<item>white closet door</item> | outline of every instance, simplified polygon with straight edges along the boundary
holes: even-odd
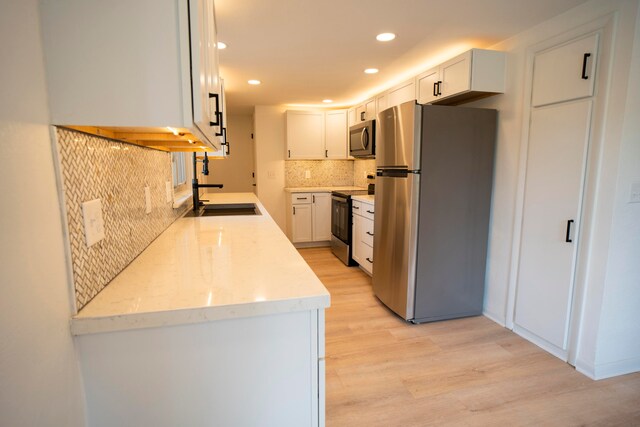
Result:
[[[532,109],[527,166],[521,246],[514,322],[517,332],[524,332],[530,338],[559,357],[566,358],[568,327],[572,298],[579,220],[587,151],[592,103],[590,99]],[[567,240],[567,228],[571,219],[570,234]]]

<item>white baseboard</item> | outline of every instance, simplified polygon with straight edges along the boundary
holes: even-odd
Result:
[[[576,370],[595,380],[599,380],[632,373],[636,372],[640,372],[640,357],[627,359],[619,361],[603,364],[596,364],[594,367],[592,364],[579,360],[576,361]]]
[[[499,316],[493,313],[487,311],[483,311],[483,316],[486,317],[491,320],[503,327],[506,327],[506,324],[504,320]]]

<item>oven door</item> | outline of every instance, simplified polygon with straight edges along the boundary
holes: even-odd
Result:
[[[332,234],[344,243],[349,244],[349,216],[350,216],[348,199],[338,196],[332,195],[332,205],[331,226]]]

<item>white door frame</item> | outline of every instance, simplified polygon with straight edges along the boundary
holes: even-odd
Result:
[[[593,238],[594,218],[597,202],[598,183],[600,176],[600,166],[604,142],[605,115],[608,102],[612,63],[612,51],[617,18],[617,13],[612,13],[529,47],[526,53],[525,80],[518,180],[516,195],[512,245],[505,317],[507,329],[514,329],[514,313],[517,290],[517,284],[523,220],[524,198],[530,125],[534,57],[537,53],[591,33],[600,33],[591,126],[581,207],[579,236],[577,236],[577,249],[574,279],[573,300],[571,304],[568,337],[568,362],[575,366],[586,290],[586,283],[589,276],[589,261],[591,254],[591,242]]]

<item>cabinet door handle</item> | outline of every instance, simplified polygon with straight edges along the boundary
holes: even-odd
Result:
[[[366,259],[369,263],[373,264],[373,260],[368,257]]]
[[[209,99],[214,98],[215,102],[215,111],[216,111],[214,115],[216,119],[216,121],[210,121],[210,126],[220,126],[220,119],[221,115],[219,115],[220,110],[219,103],[219,95],[216,93],[209,93]]]
[[[437,84],[437,94],[438,96],[442,95],[441,89],[442,81],[438,81]]]
[[[582,72],[581,76],[583,80],[584,79],[588,79],[589,78],[586,73],[588,58],[592,55],[589,53],[585,53],[583,57]]]
[[[315,203],[315,195],[312,195],[312,203]]]
[[[328,155],[328,149],[326,149],[325,152],[325,156],[327,159]]]
[[[290,159],[291,155],[291,150],[288,150],[288,156]]]
[[[365,233],[370,236],[374,236],[374,234],[368,231]]]
[[[296,213],[296,210],[294,205],[293,210],[293,215],[297,214]]]
[[[374,213],[374,211],[368,210],[366,212],[373,215]]]
[[[306,200],[306,197],[296,197],[297,200]]]
[[[365,113],[364,111],[360,113],[360,119],[361,121],[365,121]]]
[[[567,221],[566,235],[565,242],[572,242],[572,240],[570,237],[571,231],[571,227],[574,222],[572,219]]]
[[[434,97],[438,95],[437,90],[437,82],[434,82],[433,85],[433,95]]]
[[[352,209],[359,210],[360,208],[356,206],[352,206]]]

